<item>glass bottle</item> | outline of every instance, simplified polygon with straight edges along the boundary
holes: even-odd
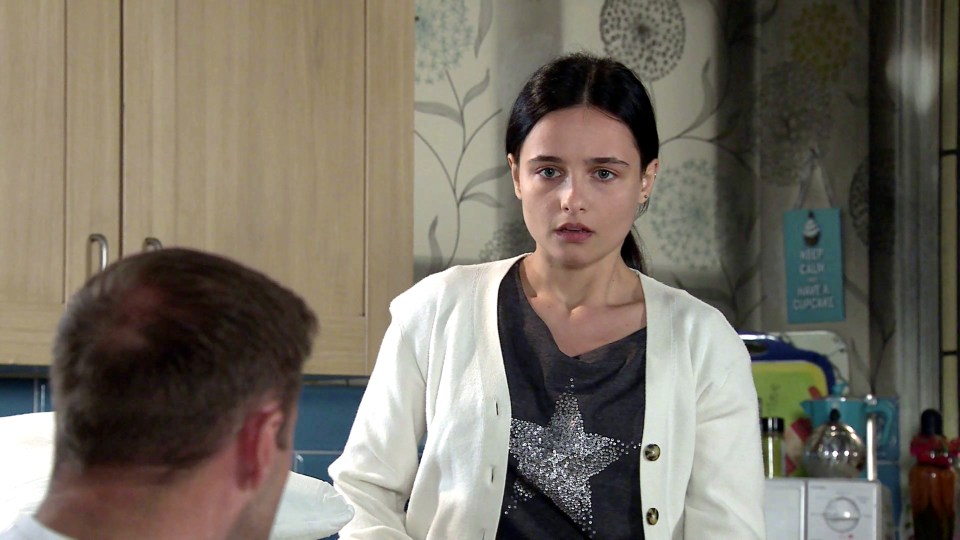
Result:
[[[960,540],[960,437],[949,441],[949,454],[953,470],[955,475],[954,498],[954,515],[953,540]]]
[[[780,417],[762,417],[760,420],[764,470],[766,478],[784,477],[785,459],[783,452],[784,419]]]
[[[954,518],[954,503],[956,475],[951,466],[947,440],[942,433],[942,418],[939,412],[933,409],[926,409],[921,416],[921,432],[911,440],[910,451],[917,461],[909,473],[909,487],[915,539],[948,540],[953,538]]]

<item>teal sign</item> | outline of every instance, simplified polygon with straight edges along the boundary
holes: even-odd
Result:
[[[840,321],[845,319],[844,308],[843,269],[839,208],[789,211],[785,213],[783,224],[786,282],[787,315],[789,323],[810,323]]]

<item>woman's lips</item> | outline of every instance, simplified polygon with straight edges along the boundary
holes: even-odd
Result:
[[[562,241],[573,243],[582,243],[589,239],[592,235],[593,231],[586,227],[580,224],[563,224],[554,231]]]

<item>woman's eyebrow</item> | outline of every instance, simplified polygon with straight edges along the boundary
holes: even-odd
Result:
[[[629,163],[615,157],[598,157],[594,158],[585,159],[585,163],[592,165],[608,164],[619,165],[629,167]]]
[[[629,163],[618,158],[610,156],[612,157],[598,157],[585,159],[584,162],[589,165],[596,165],[611,164],[629,167]],[[548,155],[539,155],[533,157],[528,160],[529,163],[563,163],[562,159],[556,156]]]
[[[556,156],[546,155],[538,155],[527,161],[533,163],[562,163],[563,161],[562,159]]]

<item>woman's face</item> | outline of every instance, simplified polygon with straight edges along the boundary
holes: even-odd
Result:
[[[641,169],[640,156],[633,135],[625,124],[600,110],[589,106],[578,106],[548,113],[533,127],[523,144],[519,156],[508,155],[516,196],[520,199],[525,223],[537,245],[537,256],[545,257],[548,264],[566,267],[582,267],[610,257],[619,258],[619,251],[635,219],[638,205],[646,200],[652,189],[658,164],[656,160],[649,164],[645,175]]]

